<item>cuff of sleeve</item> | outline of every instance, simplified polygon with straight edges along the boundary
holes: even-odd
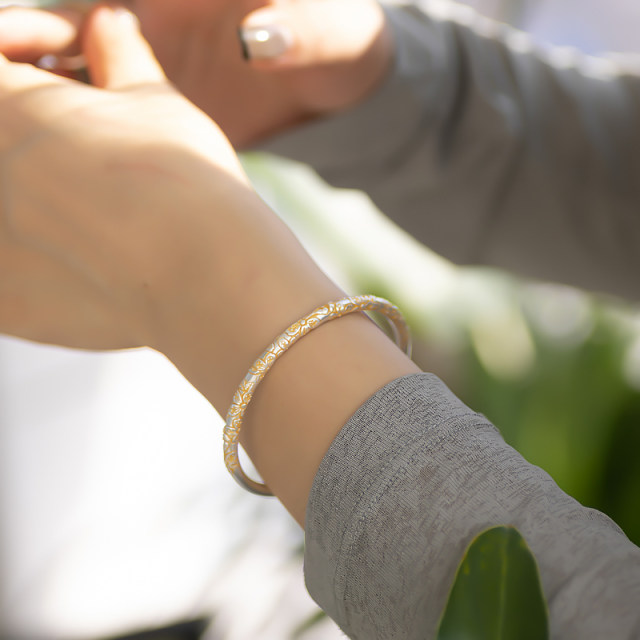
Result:
[[[397,478],[412,474],[412,452],[428,450],[462,425],[478,420],[477,414],[467,407],[433,374],[420,373],[397,379],[377,392],[352,416],[331,446],[319,468],[310,494],[306,519],[305,577],[308,591],[317,603],[349,634],[353,634],[355,628],[360,629],[360,637],[369,638],[357,611],[362,592],[354,592],[353,583],[359,583],[362,576],[354,575],[354,564],[360,568],[378,562],[386,554],[375,540],[369,539],[370,546],[382,555],[377,559],[364,555],[358,541],[362,538],[361,523]],[[389,635],[375,637],[398,637],[392,631],[394,612],[385,612],[389,625]],[[372,531],[369,538],[375,538],[378,534]]]
[[[326,171],[341,173],[347,171],[349,167],[372,163],[377,164],[394,155],[396,151],[413,138],[417,124],[424,119],[425,106],[433,102],[437,91],[434,83],[429,82],[435,61],[441,58],[437,53],[441,38],[431,21],[414,7],[383,6],[395,43],[395,55],[393,67],[383,84],[363,103],[346,111],[299,126],[268,140],[255,149],[280,155],[310,165],[322,174]]]

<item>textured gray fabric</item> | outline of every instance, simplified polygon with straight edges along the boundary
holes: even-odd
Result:
[[[640,297],[640,151],[640,75],[575,56],[571,63],[559,54],[537,52],[524,36],[466,11],[454,11],[453,20],[433,11],[440,3],[426,1],[386,8],[396,39],[396,65],[383,87],[364,104],[343,114],[296,129],[265,144],[264,149],[308,163],[333,185],[365,190],[384,213],[431,248],[458,263],[495,265],[528,275],[634,299]]]
[[[311,164],[329,183],[365,190],[382,210],[429,247],[458,262],[497,265],[530,275],[637,299],[640,285],[640,76],[574,58],[571,64],[535,50],[522,36],[465,12],[442,18],[438,3],[424,1],[386,8],[396,39],[395,67],[386,82],[366,103],[346,113],[302,127],[272,141],[263,148]],[[552,480],[506,445],[488,421],[465,407],[435,377],[425,374],[399,379],[376,394],[349,421],[331,447],[316,476],[307,509],[305,573],[309,592],[352,638],[360,640],[421,639],[432,637],[462,552],[475,534],[490,526],[509,523],[520,529],[537,557],[551,616],[553,639],[640,638],[640,552],[606,516],[582,507],[559,490]]]
[[[561,491],[544,471],[528,463],[504,441],[487,419],[464,406],[433,374],[416,374],[392,382],[367,401],[352,417],[331,446],[318,471],[307,508],[305,570],[308,592],[351,638],[359,640],[426,639],[433,636],[463,551],[475,534],[493,525],[508,524],[516,526],[535,553],[549,604],[552,638],[591,640],[640,638],[640,552],[607,516],[583,507]]]

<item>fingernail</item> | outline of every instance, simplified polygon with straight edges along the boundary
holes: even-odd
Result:
[[[97,9],[97,20],[104,20],[113,25],[119,24],[126,28],[133,28],[139,31],[139,21],[136,15],[124,7],[120,6],[115,6],[103,5]]]
[[[242,52],[245,59],[250,60],[256,60],[275,59],[280,57],[290,50],[294,43],[294,39],[293,34],[289,28],[279,25],[271,24],[273,25],[255,26],[247,26],[239,29],[239,36],[242,48]]]
[[[73,72],[81,70],[87,67],[86,59],[84,55],[80,54],[73,56],[59,56],[51,54],[46,54],[39,59],[36,63],[36,66],[44,70],[53,71],[66,71]]]
[[[51,54],[46,54],[39,59],[36,63],[36,66],[39,68],[47,71],[51,71],[57,69],[59,65],[59,60],[58,56]]]
[[[114,9],[114,13],[118,20],[123,22],[127,22],[133,26],[137,29],[139,29],[140,25],[139,21],[136,15],[127,9],[123,7],[117,7]]]

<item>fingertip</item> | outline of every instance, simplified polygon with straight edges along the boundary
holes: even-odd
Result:
[[[115,5],[101,4],[95,6],[89,14],[86,21],[84,35],[85,39],[85,43],[93,38],[97,40],[97,45],[104,44],[107,40],[111,44],[115,44],[117,40],[123,40],[124,37],[139,34],[139,24],[137,18],[129,11],[123,7]]]
[[[92,82],[101,88],[118,89],[133,85],[159,83],[167,80],[150,47],[140,32],[139,22],[136,16],[124,7],[103,4],[96,7],[89,16],[85,30],[84,47]]]

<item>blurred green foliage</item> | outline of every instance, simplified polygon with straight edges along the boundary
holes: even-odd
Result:
[[[538,329],[524,310],[524,316],[532,330],[535,348],[535,363],[524,377],[510,380],[499,379],[484,367],[471,341],[466,341],[459,363],[464,371],[464,381],[458,391],[469,405],[488,416],[500,429],[505,439],[530,461],[546,470],[564,490],[585,505],[601,510],[611,516],[635,543],[640,543],[640,511],[637,506],[640,493],[640,466],[636,457],[640,451],[640,394],[625,377],[625,365],[636,336],[634,330],[602,302],[593,301],[590,311],[591,326],[588,334],[574,344],[554,343]],[[519,295],[526,298],[526,289]]]
[[[454,268],[411,240],[375,213],[365,214],[359,209],[368,207],[352,194],[341,195],[323,186],[305,169],[258,154],[245,156],[245,165],[261,194],[277,209],[321,264],[351,292],[379,294],[396,302],[407,316],[414,334],[414,360],[425,370],[437,373],[471,408],[485,414],[501,431],[506,440],[530,462],[548,471],[560,487],[582,503],[610,515],[634,542],[640,545],[640,464],[636,461],[640,446],[640,317],[637,310],[569,288],[525,282],[491,270]]]

